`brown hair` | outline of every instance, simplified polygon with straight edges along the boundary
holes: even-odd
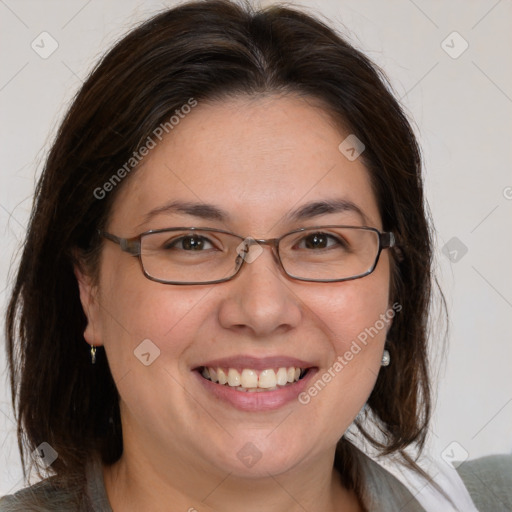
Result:
[[[98,349],[96,366],[91,364],[83,333],[86,323],[73,270],[75,251],[79,251],[94,270],[102,244],[96,233],[105,223],[119,186],[99,200],[96,193],[160,125],[189,100],[213,100],[233,95],[251,95],[267,92],[295,93],[321,101],[332,117],[358,137],[367,147],[362,156],[370,174],[385,230],[394,232],[400,249],[394,253],[391,298],[402,306],[388,333],[387,345],[392,355],[392,366],[380,373],[367,404],[370,416],[357,422],[360,431],[383,453],[400,452],[412,444],[421,450],[425,440],[431,407],[426,345],[431,285],[431,239],[422,190],[420,155],[413,131],[381,72],[371,62],[324,23],[298,10],[276,6],[259,11],[225,0],[190,2],[160,13],[131,32],[104,56],[81,88],[60,127],[37,188],[29,228],[7,315],[7,345],[13,401],[18,423],[18,437],[22,460],[40,443],[46,441],[60,454],[50,469],[62,477],[81,473],[84,459],[96,452],[106,464],[116,461],[123,451],[117,391],[103,349]],[[358,488],[354,451],[346,440],[340,440],[336,462],[348,487]],[[374,438],[375,424],[380,435]]]

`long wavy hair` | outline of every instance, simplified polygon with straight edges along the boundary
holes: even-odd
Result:
[[[432,284],[431,272],[432,242],[422,185],[420,153],[413,130],[380,70],[324,22],[301,11],[277,5],[258,10],[245,3],[220,0],[188,2],[158,14],[128,33],[101,59],[76,96],[59,129],[38,183],[31,218],[7,313],[7,348],[13,403],[18,424],[18,439],[24,468],[32,467],[31,452],[42,442],[47,442],[59,453],[50,470],[63,480],[83,473],[84,460],[95,454],[107,465],[119,459],[123,449],[118,394],[102,347],[98,348],[96,365],[92,365],[83,335],[86,322],[73,269],[78,253],[92,273],[97,272],[101,243],[96,231],[105,224],[120,188],[137,173],[137,167],[105,197],[98,197],[98,190],[127,162],[159,125],[191,98],[199,101],[275,92],[293,93],[320,101],[332,118],[367,146],[361,157],[368,170],[385,231],[394,232],[398,246],[392,253],[391,301],[403,305],[388,333],[387,345],[392,354],[392,365],[379,375],[366,407],[368,414],[358,417],[357,428],[382,454],[400,453],[409,464],[416,465],[404,449],[422,450],[432,409],[427,356],[427,332]],[[354,447],[343,437],[338,444],[335,462],[347,487],[357,489],[359,481]]]

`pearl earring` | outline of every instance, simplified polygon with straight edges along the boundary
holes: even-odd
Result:
[[[381,363],[381,366],[389,366],[390,362],[390,354],[388,350],[386,348],[383,352]]]

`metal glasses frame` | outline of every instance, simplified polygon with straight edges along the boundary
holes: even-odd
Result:
[[[123,238],[107,232],[98,230],[100,236],[120,246],[121,250],[138,258],[144,276],[150,280],[164,284],[181,285],[198,285],[222,283],[231,280],[239,273],[246,259],[238,253],[234,274],[218,280],[194,282],[170,281],[153,277],[147,272],[142,261],[141,246],[143,237],[155,233],[179,231],[207,231],[228,234],[246,242],[246,253],[250,246],[256,244],[270,246],[276,259],[282,271],[290,278],[301,281],[314,282],[342,282],[362,278],[372,273],[376,267],[383,249],[394,247],[396,242],[393,232],[381,232],[376,228],[365,226],[331,225],[323,225],[300,228],[286,233],[278,238],[262,239],[255,239],[249,236],[245,237],[228,231],[214,228],[190,227],[184,227],[168,228],[146,231],[130,238]],[[371,231],[377,234],[379,243],[377,254],[374,262],[370,269],[361,274],[344,278],[327,280],[323,279],[301,278],[287,272],[281,260],[279,252],[279,244],[282,239],[292,234],[316,229],[320,229],[334,228],[357,229]]]

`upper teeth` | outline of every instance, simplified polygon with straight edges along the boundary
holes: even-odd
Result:
[[[233,368],[226,369],[220,368],[204,367],[201,372],[203,376],[213,382],[234,387],[240,390],[257,390],[258,388],[268,390],[277,389],[277,386],[282,386],[299,380],[304,371],[300,368],[294,367],[282,367],[276,370],[272,369],[266,369],[260,372],[252,369],[244,369],[240,372]]]

